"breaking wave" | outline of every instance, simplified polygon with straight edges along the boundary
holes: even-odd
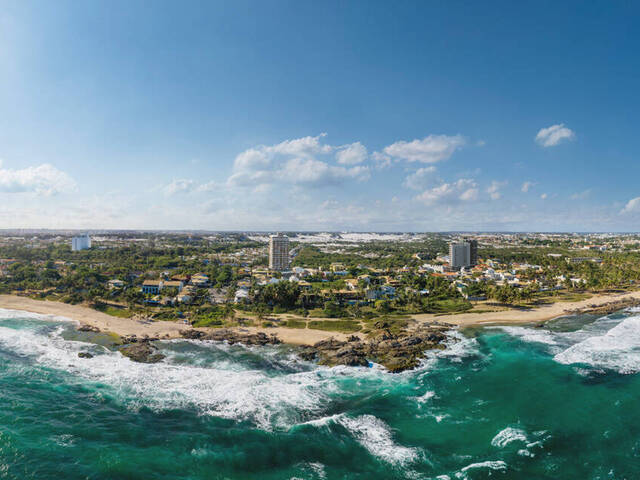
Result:
[[[536,328],[516,326],[493,327],[501,330],[510,335],[529,343],[537,343],[545,346],[556,362],[569,365],[576,364],[588,365],[593,368],[610,370],[623,374],[630,374],[640,372],[640,316],[636,315],[622,319],[606,316],[584,326],[578,330],[566,332],[560,331],[553,331],[543,328]],[[627,309],[626,313],[635,313],[635,310]]]
[[[525,431],[519,428],[507,427],[498,433],[491,441],[491,445],[499,448],[503,448],[507,445],[513,442],[527,442],[528,440],[527,436]]]
[[[387,424],[377,417],[370,415],[364,415],[353,418],[346,416],[340,416],[337,421],[348,430],[361,445],[369,451],[369,453],[389,463],[399,465],[403,465],[416,460],[419,455],[419,449],[401,446],[394,442],[392,434]]]
[[[586,364],[593,367],[613,370],[623,374],[630,374],[640,372],[640,316],[634,316],[625,319],[604,334],[590,337],[578,343],[555,355],[554,359],[560,363],[567,364]]]
[[[60,326],[47,335],[27,330],[18,331],[10,328],[0,327],[0,343],[17,355],[31,358],[42,366],[66,371],[80,378],[109,386],[117,397],[133,408],[146,407],[156,409],[195,407],[204,414],[243,421],[250,421],[264,429],[278,428],[296,421],[299,417],[321,411],[326,396],[321,385],[326,381],[314,371],[309,371],[270,377],[265,371],[225,368],[226,362],[207,368],[190,365],[174,365],[164,362],[156,364],[142,364],[133,362],[120,354],[99,346],[82,342],[64,340],[60,335],[64,327]],[[88,351],[96,356],[89,359],[78,358],[79,351]]]

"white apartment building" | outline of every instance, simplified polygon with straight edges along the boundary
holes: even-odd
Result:
[[[477,240],[467,240],[462,242],[452,243],[449,246],[449,263],[452,268],[462,268],[478,265],[478,245]]]
[[[289,265],[289,237],[279,234],[277,235],[271,235],[269,241],[269,268],[273,270],[283,271],[288,269]]]
[[[83,236],[76,236],[72,238],[72,251],[78,251],[87,249],[91,248],[91,239],[88,233]]]

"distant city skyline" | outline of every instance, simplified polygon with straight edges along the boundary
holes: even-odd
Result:
[[[84,2],[5,1],[0,18],[0,227],[11,228],[248,231],[468,231],[627,232],[639,230],[640,201],[637,123],[640,37],[634,32],[640,4],[531,3],[323,2],[153,2],[153,8],[143,1]]]

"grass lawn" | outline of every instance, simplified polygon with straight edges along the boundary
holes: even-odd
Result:
[[[360,331],[363,328],[359,322],[350,320],[316,320],[314,321],[309,321],[308,328],[329,331],[333,331],[345,333],[348,333]]]
[[[305,329],[307,325],[307,322],[305,321],[293,319],[289,319],[282,323],[282,326],[289,328]]]
[[[204,317],[197,320],[193,325],[195,327],[219,327],[223,326],[223,319],[216,317],[210,316],[212,317]]]
[[[118,308],[110,306],[105,305],[95,306],[95,309],[103,313],[113,316],[123,318],[131,318],[131,313],[128,309]]]
[[[440,300],[434,302],[433,313],[454,313],[467,311],[471,309],[472,307],[471,303],[464,299],[460,298]]]

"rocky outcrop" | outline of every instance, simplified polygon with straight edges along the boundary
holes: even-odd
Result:
[[[94,357],[91,353],[85,352],[79,352],[78,355],[79,358],[89,359]]]
[[[136,337],[138,336],[134,334],[130,335],[126,335],[121,337],[121,341],[123,344],[127,344],[141,342],[149,342],[159,340],[159,337],[151,337],[145,334],[140,337]]]
[[[98,327],[86,324],[82,324],[84,325],[80,325],[77,329],[77,331],[86,332],[91,332],[98,333],[101,331]]]
[[[376,328],[381,329],[378,333],[368,340],[350,337],[345,342],[332,338],[321,341],[310,347],[303,347],[299,355],[306,360],[317,360],[320,364],[329,365],[367,366],[371,360],[382,365],[392,372],[398,372],[417,367],[427,350],[445,348],[444,343],[449,326],[432,326],[424,327],[411,331],[403,331],[399,333],[393,333],[386,329],[384,322],[376,322]]]
[[[204,340],[225,341],[231,344],[240,343],[247,345],[258,345],[279,344],[281,342],[275,334],[269,335],[262,332],[252,333],[226,329],[217,329],[209,332],[205,332],[197,330],[182,330],[180,333],[182,337],[187,339]]]
[[[120,351],[123,355],[129,358],[133,361],[141,363],[157,363],[166,357],[163,354],[157,353],[157,348],[147,340],[143,340],[126,346],[121,348]]]
[[[363,339],[356,335],[351,335],[344,341],[333,338],[320,341],[312,346],[300,347],[298,351],[300,358],[309,361],[315,361],[324,365],[368,366],[372,362],[379,363],[394,373],[417,367],[427,350],[445,348],[444,341],[448,338],[445,334],[452,326],[444,324],[434,324],[417,328],[413,330],[392,331],[389,324],[383,321],[374,323],[376,329],[369,339]],[[231,344],[238,343],[249,345],[264,345],[281,343],[276,335],[268,335],[262,332],[253,333],[227,329],[219,329],[208,331],[189,329],[180,331],[182,338],[194,340],[204,340],[225,341]]]
[[[634,307],[640,305],[640,300],[630,297],[632,298],[627,298],[613,301],[600,305],[591,304],[586,308],[570,312],[572,313],[586,313],[600,315],[607,315],[616,312],[625,308]]]

